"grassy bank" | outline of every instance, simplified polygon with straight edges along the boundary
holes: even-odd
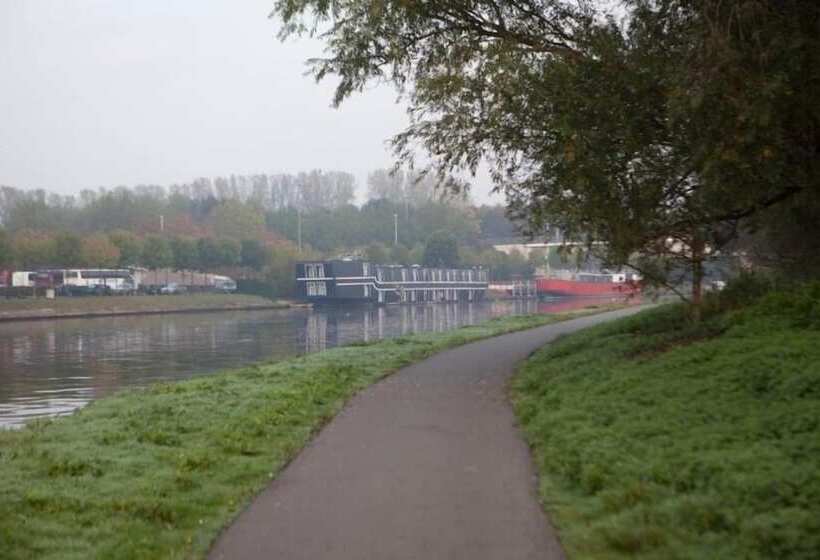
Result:
[[[50,300],[44,298],[16,299],[0,299],[0,319],[55,317],[93,314],[145,313],[178,310],[230,309],[260,306],[271,306],[277,303],[258,296],[235,294],[204,294],[195,294],[156,296],[111,296],[61,297]]]
[[[6,559],[39,558],[168,558],[199,557],[205,552],[220,529],[291,459],[321,425],[337,412],[353,393],[402,366],[446,348],[477,339],[552,322],[569,316],[533,316],[505,318],[441,334],[427,333],[370,344],[339,348],[279,363],[265,364],[179,383],[157,385],[103,399],[69,417],[35,423],[22,430],[0,432],[0,557]]]
[[[517,413],[530,441],[541,476],[540,493],[571,558],[615,558],[700,559],[707,558],[812,559],[820,557],[820,285],[791,291],[772,293],[740,307],[729,299],[711,301],[702,324],[690,324],[681,306],[667,306],[566,337],[535,355],[515,378],[513,390]]]

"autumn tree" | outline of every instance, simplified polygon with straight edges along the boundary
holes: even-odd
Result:
[[[54,237],[50,234],[43,232],[27,229],[23,229],[14,233],[12,237],[12,242],[15,252],[15,260],[18,267],[25,269],[32,269],[44,267],[53,266],[55,258],[55,244]]]
[[[88,267],[112,268],[118,265],[121,257],[121,253],[117,245],[112,242],[109,237],[101,233],[97,233],[86,237],[82,239],[82,265]]]

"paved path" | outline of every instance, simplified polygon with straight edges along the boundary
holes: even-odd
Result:
[[[515,365],[556,336],[637,311],[628,309],[551,325],[476,342],[444,352],[402,370],[359,394],[306,448],[220,537],[209,555],[211,559],[364,560],[474,560],[563,559],[563,552],[536,498],[536,477],[527,447],[518,431],[505,387]]]

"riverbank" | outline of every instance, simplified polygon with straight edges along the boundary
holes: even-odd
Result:
[[[204,294],[193,294],[158,296],[103,296],[43,298],[19,299],[0,299],[0,322],[49,319],[102,317],[126,315],[141,315],[194,312],[208,312],[232,310],[286,309],[292,305],[285,301],[272,301],[259,296],[239,294]]]
[[[670,305],[566,337],[541,351],[527,362],[512,385],[517,413],[531,445],[541,477],[540,494],[570,558],[769,558],[810,559],[820,550],[820,284],[792,291],[771,293],[754,302],[733,302],[732,294],[710,301],[702,324],[689,323],[682,306]]]
[[[20,430],[0,432],[0,554],[3,558],[174,557],[202,557],[223,526],[298,452],[318,429],[339,411],[351,395],[401,367],[442,350],[474,340],[572,318],[577,314],[508,317],[448,332],[413,335],[375,343],[348,346],[277,363],[259,365],[183,382],[157,385],[104,398],[73,415],[51,421],[37,421]]]

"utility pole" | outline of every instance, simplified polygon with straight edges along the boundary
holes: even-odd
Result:
[[[398,246],[398,214],[394,212],[394,246]]]

